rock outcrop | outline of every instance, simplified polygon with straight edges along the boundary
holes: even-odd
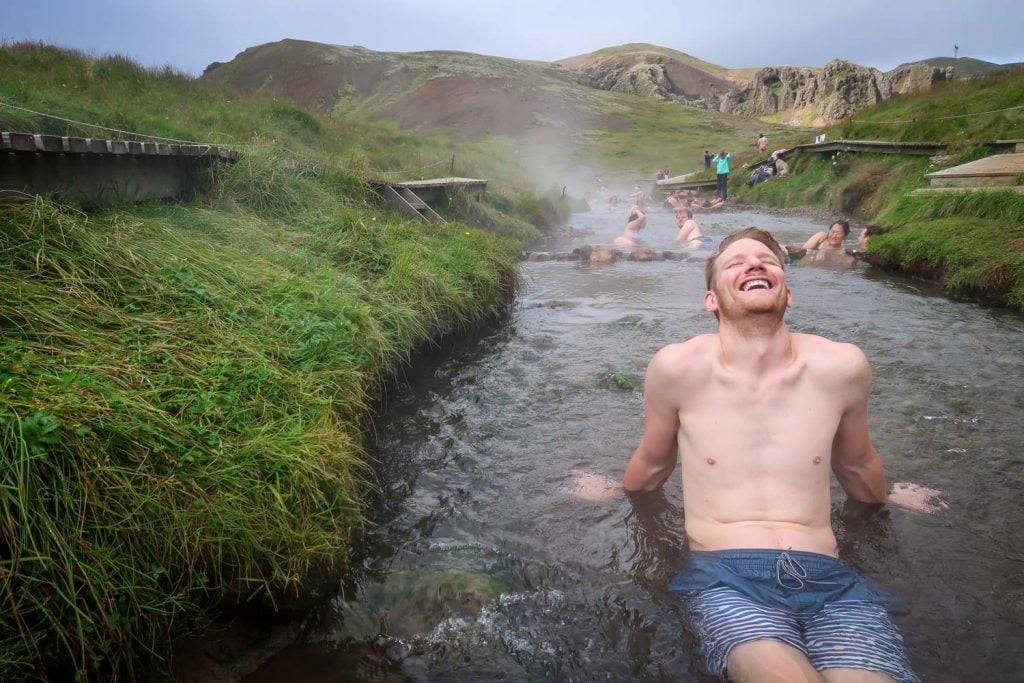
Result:
[[[638,56],[633,54],[621,57],[610,57],[597,60],[578,69],[580,83],[586,86],[623,93],[651,97],[699,108],[716,110],[720,108],[720,98],[735,88],[735,84],[672,58],[657,54]]]
[[[953,77],[952,68],[929,67],[923,64],[911,64],[886,73],[873,68],[860,66],[843,60],[832,60],[820,69],[793,67],[770,67],[758,70],[748,86],[731,91],[721,98],[720,111],[755,117],[769,116],[782,113],[788,123],[820,125],[846,118],[867,107],[896,95],[930,86]]]

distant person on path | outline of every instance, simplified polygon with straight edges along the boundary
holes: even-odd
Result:
[[[768,143],[768,137],[764,134],[762,132],[757,140],[757,147],[759,152],[763,153],[766,151]]]
[[[711,153],[707,150],[705,150],[704,155],[704,169],[711,169],[712,157]]]
[[[684,602],[708,670],[725,681],[834,683],[840,681],[917,683],[901,638],[885,609],[894,600],[838,557],[837,539],[831,524],[830,475],[834,473],[851,506],[873,511],[889,503],[923,511],[922,494],[937,493],[913,486],[904,494],[897,483],[889,495],[885,473],[867,426],[872,371],[863,352],[854,345],[789,331],[784,317],[793,297],[785,277],[782,248],[768,232],[749,227],[727,236],[707,263],[704,308],[718,319],[718,330],[663,347],[649,363],[644,384],[644,433],[624,473],[623,488],[632,492],[660,490],[681,462],[683,514],[689,549],[688,562],[668,586]]]
[[[717,189],[723,201],[727,200],[727,192],[728,176],[730,171],[729,162],[732,155],[723,150],[711,159],[716,164],[717,182]]]

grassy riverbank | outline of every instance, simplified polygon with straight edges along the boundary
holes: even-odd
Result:
[[[451,207],[495,232],[482,232],[462,223],[426,227],[381,211],[366,188],[369,163],[409,163],[410,156],[370,155],[395,143],[351,122],[322,120],[280,102],[236,101],[169,71],[145,71],[119,58],[97,59],[32,45],[0,48],[0,96],[25,108],[178,139],[240,143],[241,162],[220,168],[195,201],[114,206],[85,212],[40,198],[0,205],[0,563],[5,607],[0,622],[0,678],[108,679],[158,663],[174,637],[200,622],[205,608],[223,601],[245,601],[295,590],[312,568],[343,570],[351,531],[359,525],[367,412],[384,380],[417,348],[500,316],[516,286],[516,243],[539,235],[536,227],[493,204]],[[0,128],[97,136],[97,132],[0,107]]]
[[[747,173],[739,170],[729,190],[736,202],[788,208],[814,206],[854,219],[857,224],[874,223],[889,229],[886,234],[872,239],[868,256],[873,263],[940,282],[951,295],[979,298],[1024,310],[1024,194],[1002,191],[936,196],[910,196],[911,191],[928,186],[923,176],[936,168],[925,157],[837,152],[831,155],[803,154],[793,157],[791,177],[774,179],[750,188],[743,186]],[[829,139],[858,139],[949,142],[951,158],[941,164],[948,167],[995,153],[984,141],[1024,138],[1024,109],[1017,108],[1024,99],[1024,72],[1015,71],[970,81],[957,81],[888,101],[826,131]]]

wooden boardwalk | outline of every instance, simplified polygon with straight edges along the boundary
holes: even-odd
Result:
[[[399,211],[420,219],[427,224],[447,222],[430,207],[429,203],[435,201],[453,188],[459,188],[467,192],[478,201],[482,199],[486,193],[488,180],[467,178],[447,177],[414,181],[401,181],[371,180],[370,184],[378,194],[391,206]]]
[[[947,188],[1010,187],[1021,185],[1020,179],[1024,172],[1024,153],[1012,153],[1010,154],[998,154],[934,172],[926,174],[925,178],[929,180],[932,188]]]

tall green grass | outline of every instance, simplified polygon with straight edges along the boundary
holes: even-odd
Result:
[[[359,525],[368,463],[361,447],[379,385],[420,347],[493,319],[504,311],[516,286],[516,243],[458,222],[433,227],[409,222],[383,211],[367,188],[368,176],[350,151],[331,138],[345,124],[317,119],[285,103],[232,101],[169,71],[146,71],[118,58],[96,59],[34,45],[0,48],[0,93],[41,111],[67,103],[67,116],[185,139],[244,140],[240,162],[216,167],[197,203],[163,202],[116,206],[86,212],[39,197],[0,204],[0,584],[5,605],[0,620],[0,679],[115,679],[161,664],[174,637],[202,622],[205,609],[218,604],[275,599],[300,587],[310,571],[344,572],[351,534]],[[0,128],[95,135],[44,119],[15,120],[1,112]],[[80,93],[63,97],[69,83],[78,83]],[[70,79],[84,69],[96,78]],[[516,220],[494,209],[510,225]]]

